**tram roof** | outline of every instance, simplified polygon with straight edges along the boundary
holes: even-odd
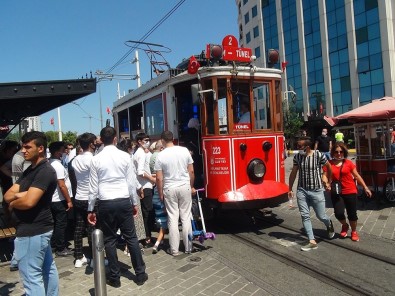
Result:
[[[148,92],[164,84],[171,80],[172,85],[185,81],[197,79],[197,74],[188,74],[187,70],[175,69],[170,69],[149,81],[120,99],[114,102],[113,107],[116,109],[127,102]],[[204,67],[200,67],[199,70],[200,77],[219,76],[233,75],[236,73],[238,77],[249,76],[253,73],[256,77],[274,77],[281,78],[282,71],[274,68],[265,68],[255,67],[255,71],[252,71],[250,66],[246,66],[236,65],[236,72],[232,65],[227,64],[227,65]]]
[[[56,108],[81,98],[90,94],[96,92],[96,79],[89,79],[62,80],[44,81],[20,82],[4,83],[0,83],[0,125],[18,125],[25,117],[37,116]]]

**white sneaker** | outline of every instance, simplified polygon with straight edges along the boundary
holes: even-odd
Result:
[[[84,255],[81,259],[76,259],[75,262],[75,268],[80,268],[85,265],[87,264],[87,259]]]

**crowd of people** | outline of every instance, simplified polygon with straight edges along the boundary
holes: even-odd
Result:
[[[174,257],[180,254],[179,219],[182,225],[183,252],[192,253],[192,229],[191,225],[192,197],[196,192],[196,182],[194,164],[200,176],[203,169],[195,163],[199,152],[199,143],[187,138],[186,147],[175,145],[172,132],[165,130],[154,144],[146,133],[138,133],[133,141],[129,139],[117,140],[115,128],[108,126],[101,130],[99,138],[89,132],[78,136],[76,146],[59,141],[53,142],[47,147],[47,139],[42,132],[28,132],[21,138],[21,145],[13,141],[4,141],[0,148],[0,178],[4,196],[4,204],[15,220],[17,230],[11,270],[19,270],[27,295],[58,295],[58,275],[53,256],[74,256],[74,266],[78,268],[89,264],[92,257],[91,233],[96,228],[103,230],[105,250],[109,271],[106,283],[114,287],[121,287],[117,248],[121,237],[125,243],[125,254],[130,256],[135,273],[134,283],[141,286],[149,279],[142,254],[144,249],[151,248],[153,255],[165,248],[164,239],[168,232],[168,253]],[[359,241],[357,226],[357,182],[361,185],[367,196],[373,195],[357,171],[354,163],[347,159],[348,151],[340,135],[335,136],[337,141],[333,143],[325,129],[315,143],[305,134],[297,140],[299,153],[295,154],[289,181],[289,197],[293,198],[294,194],[292,190],[298,170],[299,176],[296,197],[308,241],[300,250],[307,251],[317,248],[310,218],[310,206],[314,209],[317,217],[326,227],[329,239],[335,236],[333,224],[325,212],[325,190],[330,191],[335,216],[342,225],[340,237],[346,238],[350,233],[352,241]],[[74,221],[74,249],[70,251],[67,233],[69,217],[72,213]],[[83,248],[83,235],[87,233],[89,248]],[[191,123],[190,129],[199,129]],[[154,232],[158,233],[157,238],[152,237]]]
[[[134,282],[138,285],[142,285],[149,279],[142,254],[143,248],[152,248],[153,255],[165,248],[164,239],[165,234],[169,233],[168,253],[173,256],[180,255],[180,239],[178,225],[178,218],[182,220],[184,253],[192,252],[191,205],[191,195],[195,194],[193,160],[190,152],[187,148],[173,145],[173,134],[169,131],[163,132],[160,140],[151,144],[148,134],[138,133],[135,142],[128,139],[117,140],[115,128],[108,126],[101,130],[99,139],[92,133],[85,133],[78,136],[76,146],[59,141],[48,144],[44,133],[33,131],[22,136],[21,147],[17,142],[5,141],[1,147],[2,186],[4,194],[4,204],[16,223],[16,235],[11,270],[19,270],[26,295],[59,295],[59,277],[53,256],[74,256],[74,266],[78,268],[89,264],[92,257],[91,232],[96,228],[102,229],[109,272],[106,284],[116,287],[121,287],[117,248],[121,239],[126,243],[125,253],[129,255],[135,272]],[[69,249],[68,230],[71,213],[74,221],[74,250]],[[83,248],[83,235],[87,233],[89,248]],[[159,233],[157,238],[152,237],[154,231]]]

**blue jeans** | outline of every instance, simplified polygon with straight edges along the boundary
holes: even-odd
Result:
[[[25,292],[27,296],[55,295],[58,296],[59,284],[58,272],[53,258],[50,244],[50,240],[52,235],[52,231],[42,234],[29,237],[17,237],[14,242],[15,244],[15,258],[18,262],[19,272],[21,278],[24,286]]]
[[[325,210],[326,210],[325,203],[324,189],[308,190],[298,187],[296,195],[298,205],[302,220],[302,222],[309,240],[315,240],[314,236],[310,216],[310,207],[314,207],[313,208],[318,219],[324,223],[328,227],[330,223],[330,218],[326,215]]]

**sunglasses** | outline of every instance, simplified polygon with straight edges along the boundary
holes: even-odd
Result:
[[[340,150],[342,151],[337,151],[336,149],[335,154],[344,154],[344,151]]]

